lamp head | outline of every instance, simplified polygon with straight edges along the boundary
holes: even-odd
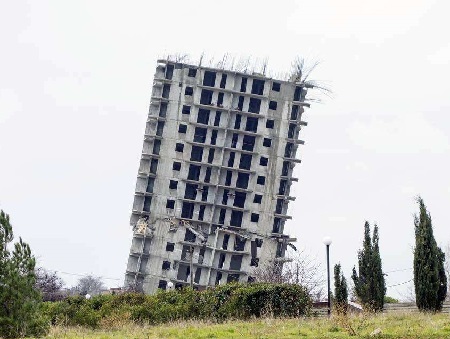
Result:
[[[332,239],[328,236],[327,236],[323,239],[323,243],[327,246],[331,245],[332,241]]]

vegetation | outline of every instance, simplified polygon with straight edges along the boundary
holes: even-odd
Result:
[[[35,288],[41,292],[44,301],[54,301],[63,299],[66,296],[60,291],[64,285],[63,281],[55,272],[47,270],[43,267],[39,267],[35,269]]]
[[[389,296],[385,296],[384,298],[384,302],[385,304],[388,303],[399,303],[399,300],[395,298]]]
[[[77,285],[71,290],[71,294],[76,295],[80,295],[84,296],[88,294],[92,296],[97,295],[101,293],[101,291],[105,289],[105,287],[101,278],[93,276],[94,275],[88,275],[79,279]]]
[[[357,274],[355,266],[353,269],[352,279],[355,286],[355,293],[366,310],[376,311],[380,311],[383,309],[384,299],[386,292],[386,288],[381,259],[379,251],[379,238],[377,225],[375,223],[372,240],[370,234],[370,225],[366,220],[364,228],[364,232],[363,249],[358,252],[358,263],[359,271]]]
[[[130,323],[124,323],[119,320],[111,328],[93,330],[88,328],[59,326],[53,327],[49,337],[54,338],[77,339],[124,339],[128,338],[143,339],[170,338],[174,339],[197,338],[213,338],[222,339],[237,338],[241,339],[250,338],[278,339],[299,338],[414,338],[419,339],[448,338],[450,334],[450,321],[448,315],[440,314],[408,313],[388,314],[380,314],[372,315],[348,315],[348,322],[345,326],[336,318],[319,318],[279,319],[269,318],[253,319],[249,321],[236,320],[220,323],[215,323],[200,321],[176,322],[169,324],[150,326],[143,326]],[[356,333],[354,337],[350,335],[347,325],[353,327]],[[378,332],[382,332],[377,335],[370,335]]]
[[[341,271],[341,267],[340,263],[334,266],[334,295],[335,309],[339,312],[346,313],[347,309],[348,297],[348,291],[347,284],[346,280]]]
[[[311,301],[306,289],[298,285],[256,283],[258,284],[230,284],[199,292],[191,289],[168,291],[162,291],[154,295],[148,295],[133,293],[128,293],[120,295],[100,295],[87,299],[81,296],[71,297],[63,301],[45,303],[45,313],[51,320],[52,324],[60,324],[72,326],[107,327],[118,320],[143,324],[157,324],[191,320],[223,321],[229,319],[246,319],[268,315],[273,315],[279,317],[296,317],[309,314],[311,307]]]
[[[415,215],[414,221],[415,229],[415,238],[416,240],[414,252],[414,280],[416,299],[416,303],[419,309],[423,311],[440,311],[447,294],[447,279],[444,266],[445,256],[442,250],[438,247],[433,234],[431,216],[426,207],[422,198],[418,197],[417,201],[419,205],[420,211],[419,216]]]
[[[11,252],[8,245],[14,240],[12,227],[9,215],[0,210],[0,318],[0,337],[7,338],[13,338],[32,335],[39,336],[45,335],[48,329],[47,323],[43,317],[39,314],[40,300],[40,293],[34,288],[35,280],[35,259],[32,255],[29,245],[24,242],[20,237],[19,242],[15,243]]]

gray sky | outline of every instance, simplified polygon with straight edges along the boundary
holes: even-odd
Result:
[[[288,224],[288,231],[299,239],[298,245],[323,262],[325,253],[322,239],[326,234],[332,237],[332,263],[340,261],[348,280],[361,244],[364,221],[377,222],[380,229],[380,243],[384,271],[412,268],[413,214],[418,209],[413,198],[420,193],[431,212],[436,239],[442,245],[450,242],[450,144],[450,97],[448,93],[450,73],[449,3],[445,1],[396,0],[360,1],[355,0],[321,1],[170,1],[0,1],[0,207],[11,215],[16,236],[21,236],[29,243],[42,265],[49,269],[78,274],[90,273],[119,280],[105,280],[110,287],[122,284],[131,238],[129,219],[153,77],[157,57],[172,52],[185,52],[197,57],[203,52],[216,59],[226,52],[241,57],[269,58],[269,69],[286,72],[297,55],[323,61],[311,78],[325,81],[334,90],[334,97],[311,107],[303,117],[310,124],[301,132],[306,144],[296,153],[303,161],[294,171],[299,180],[292,190],[297,199],[289,208],[292,219]],[[392,285],[412,279],[412,269],[388,274],[387,284]],[[409,284],[387,289],[389,295],[402,297]],[[68,285],[74,284],[78,277],[61,274]]]

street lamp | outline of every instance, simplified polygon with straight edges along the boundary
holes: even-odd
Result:
[[[331,300],[330,296],[331,292],[330,285],[330,274],[329,255],[329,248],[332,242],[331,238],[328,236],[323,239],[323,243],[326,245],[327,265],[327,279],[328,285],[327,283],[328,289],[328,316],[330,316],[331,312]]]

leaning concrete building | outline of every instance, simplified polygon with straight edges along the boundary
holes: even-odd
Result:
[[[159,60],[157,64],[136,187],[131,220],[133,236],[126,274],[125,284],[152,294],[159,288],[165,289],[169,281],[178,286],[193,284],[197,288],[237,281],[242,282],[253,281],[253,270],[275,261],[283,261],[287,245],[295,240],[284,233],[285,221],[292,218],[286,214],[288,205],[294,198],[289,195],[291,183],[298,180],[292,176],[294,165],[300,162],[295,156],[299,144],[304,144],[298,138],[301,127],[307,125],[301,118],[304,110],[306,89],[301,81],[293,78],[289,81],[276,80],[257,73],[249,74],[223,69]]]

